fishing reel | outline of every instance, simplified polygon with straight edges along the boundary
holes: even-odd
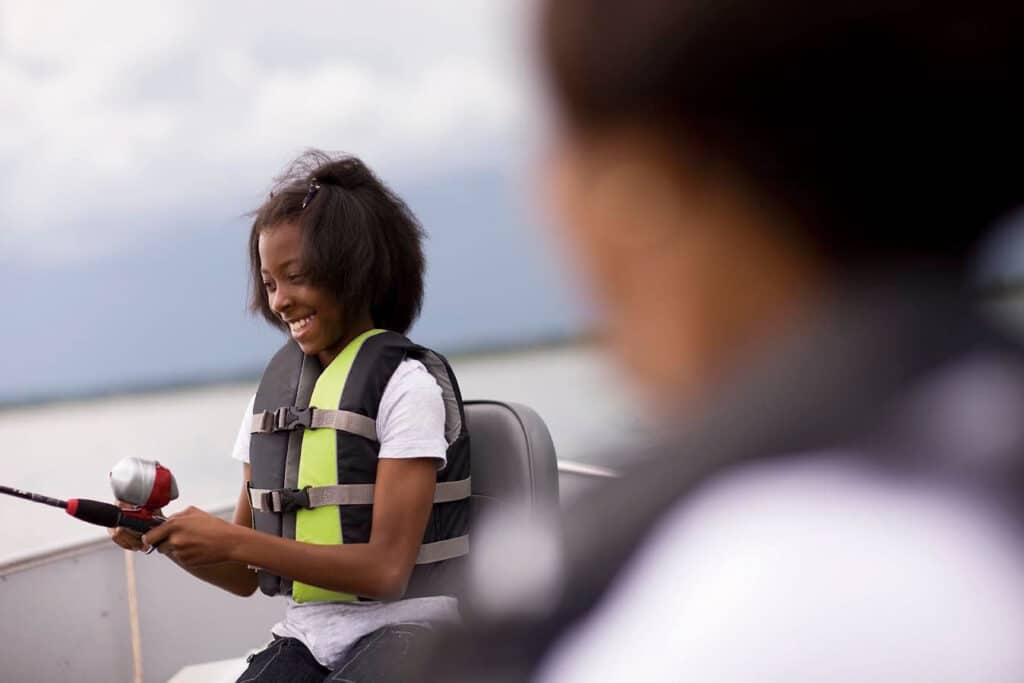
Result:
[[[11,487],[0,485],[0,493],[33,502],[63,509],[70,515],[85,522],[110,528],[125,527],[142,534],[167,520],[155,511],[178,497],[178,489],[174,477],[168,469],[157,462],[134,457],[127,457],[115,464],[110,473],[111,486],[117,499],[133,507],[124,508],[101,501],[74,498],[63,500]]]
[[[135,506],[140,509],[152,512],[161,508],[179,496],[176,480],[170,470],[158,462],[135,457],[126,457],[115,464],[110,471],[110,484],[116,499]]]

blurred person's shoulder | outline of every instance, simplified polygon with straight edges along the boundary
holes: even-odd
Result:
[[[853,453],[819,453],[810,458],[750,464],[719,478],[670,509],[626,565],[590,618],[571,631],[547,661],[542,681],[621,680],[677,680],[684,671],[703,680],[742,681],[818,672],[823,679],[842,681],[886,679],[969,681],[1010,681],[1024,673],[1024,653],[1016,645],[1024,631],[1024,547],[1003,511],[982,499],[922,479],[889,477]],[[986,624],[985,629],[965,630],[965,624]],[[992,663],[986,672],[976,670],[980,662]]]
[[[570,629],[546,660],[543,681],[615,679],[676,680],[685,671],[703,680],[740,681],[773,678],[805,680],[814,671],[818,680],[1019,680],[1024,674],[1024,652],[1014,645],[1024,633],[1024,546],[1019,535],[1019,487],[1024,441],[1024,363],[1015,347],[983,347],[948,358],[883,400],[879,395],[852,432],[834,431],[828,441],[862,446],[823,447],[757,456],[716,468],[716,457],[688,472],[685,464],[696,453],[665,448],[663,462],[678,458],[678,477],[672,482],[671,469],[625,481],[638,508],[646,506],[638,493],[658,480],[678,494],[644,527],[633,525],[639,539],[612,572],[595,609]],[[597,562],[608,544],[595,543],[586,557]],[[983,630],[965,630],[965,624],[986,624]],[[745,437],[743,450],[757,448]]]

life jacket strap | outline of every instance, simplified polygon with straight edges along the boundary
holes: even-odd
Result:
[[[300,408],[293,406],[285,406],[272,411],[263,411],[253,415],[250,424],[250,432],[254,434],[262,434],[299,429],[320,429],[324,428],[351,433],[375,442],[378,440],[375,420],[364,415],[350,411],[331,409],[321,409],[312,407]]]
[[[299,509],[309,508],[309,487],[302,489],[259,489],[251,486],[251,482],[247,482],[247,493],[251,509],[255,511],[278,513],[287,513],[294,512]]]
[[[469,534],[421,545],[418,554],[415,564],[419,565],[435,563],[463,556],[469,553]]]
[[[253,510],[276,513],[292,512],[300,508],[311,509],[329,506],[350,505],[372,505],[374,501],[375,484],[356,484],[308,487],[301,489],[263,489],[253,488],[250,483],[247,488],[250,505]],[[447,503],[469,498],[472,490],[471,476],[461,480],[436,483],[433,503]]]

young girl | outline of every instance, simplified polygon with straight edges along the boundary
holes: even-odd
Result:
[[[290,596],[284,619],[273,627],[274,642],[252,658],[240,681],[383,681],[396,672],[404,652],[423,638],[431,624],[458,619],[449,577],[468,548],[469,451],[457,383],[443,357],[402,337],[420,311],[423,289],[422,230],[408,208],[359,159],[307,152],[288,168],[255,214],[249,243],[253,285],[252,308],[291,337],[269,364],[238,435],[234,457],[244,462],[242,485],[232,524],[195,508],[184,510],[140,539],[124,529],[114,532],[115,543],[132,550],[154,545],[193,575],[243,597],[256,591]]]

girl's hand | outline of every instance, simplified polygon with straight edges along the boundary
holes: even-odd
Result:
[[[121,527],[108,529],[108,534],[115,544],[127,550],[149,552],[151,547],[142,541],[142,536],[139,532],[129,529]],[[137,506],[121,501],[118,501],[118,506],[123,509],[132,509]],[[162,516],[162,510],[155,510],[156,515]]]
[[[186,509],[169,517],[167,521],[149,531],[140,539],[142,543],[158,547],[158,551],[169,556],[176,562],[186,567],[194,567],[228,561],[238,533],[246,531],[241,527],[228,522],[197,508],[191,506]]]
[[[135,531],[121,527],[107,529],[108,534],[115,544],[127,550],[134,551],[148,551],[149,548],[143,542],[140,534]]]

